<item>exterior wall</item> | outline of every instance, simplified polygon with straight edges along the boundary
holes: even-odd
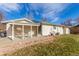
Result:
[[[46,25],[45,25],[40,26],[43,28],[41,28],[42,30],[42,35],[47,36],[48,34],[49,36],[52,28],[52,26]]]
[[[57,27],[58,29],[58,31],[56,31],[60,34],[64,34],[64,30],[63,27]]]
[[[68,28],[66,28],[66,34],[70,34],[70,29]]]
[[[58,31],[58,27],[54,26],[52,26],[52,30],[51,30],[53,34],[56,34]],[[55,28],[54,29],[54,27],[55,27]]]
[[[51,33],[54,35],[57,33],[61,34],[59,35],[66,34],[70,34],[70,29],[68,28],[64,28],[60,26],[56,26],[46,25],[42,25],[42,35],[46,36],[47,35],[51,35]],[[55,29],[55,27],[56,27],[56,28]]]
[[[46,35],[44,36],[48,35],[51,35],[51,32],[54,36],[56,33],[63,34],[63,28],[62,27],[54,26],[46,25],[42,25],[42,35]],[[54,28],[55,27],[57,28]]]

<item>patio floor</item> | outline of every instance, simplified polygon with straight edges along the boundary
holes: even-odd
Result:
[[[48,36],[44,37],[46,36],[43,36],[39,37],[27,38],[23,40],[22,39],[18,39],[12,40],[6,37],[7,38],[0,38],[0,55],[2,55],[8,53],[13,52],[19,49],[29,46],[39,43],[50,42],[48,41],[52,42],[51,39],[52,41],[54,37],[52,36]]]

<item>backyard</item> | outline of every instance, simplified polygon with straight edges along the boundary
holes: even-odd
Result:
[[[16,51],[8,54],[3,54],[5,55],[9,56],[7,55],[14,56],[77,56],[78,55],[79,57],[79,35],[60,35],[62,36],[57,36],[53,39],[55,40],[48,43],[40,43],[33,45],[32,45],[28,47],[23,48]]]

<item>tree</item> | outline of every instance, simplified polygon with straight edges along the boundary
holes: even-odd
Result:
[[[3,22],[3,15],[1,11],[0,14],[0,24],[1,22],[2,20]]]
[[[79,16],[76,20],[77,23],[79,23]]]
[[[3,31],[4,26],[2,25],[1,21],[3,21],[4,17],[3,18],[3,14],[4,13],[0,12],[0,32]]]
[[[60,24],[68,26],[72,26],[72,22],[71,24],[72,19],[68,19],[62,23]]]

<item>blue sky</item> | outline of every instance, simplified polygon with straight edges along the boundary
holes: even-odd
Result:
[[[79,16],[79,4],[75,3],[77,4],[73,3],[75,4],[63,3],[56,3],[58,4],[54,3],[8,3],[2,4],[1,2],[0,7],[0,12],[2,12],[5,18],[5,20],[10,20],[15,19],[22,18],[26,17],[32,19],[32,20],[41,21],[43,19],[47,19],[47,21],[53,24],[61,24],[59,23],[63,22],[68,19],[72,19],[74,23],[75,21],[76,23],[76,18],[78,18]]]

